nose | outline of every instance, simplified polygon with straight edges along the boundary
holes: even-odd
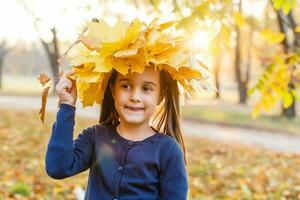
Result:
[[[141,94],[138,88],[134,88],[131,93],[130,100],[130,101],[135,102],[140,102],[141,100]]]

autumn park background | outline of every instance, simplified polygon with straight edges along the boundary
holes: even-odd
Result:
[[[112,1],[94,0],[2,0],[0,8],[0,158],[0,199],[81,199],[86,185],[88,172],[63,180],[54,180],[48,177],[44,168],[44,161],[47,144],[57,109],[58,100],[51,87],[46,109],[45,124],[40,121],[38,113],[41,105],[42,87],[37,78],[42,71],[50,75],[54,86],[57,82],[59,67],[57,60],[76,39],[82,30],[85,22],[94,18],[104,18],[109,24],[113,24],[118,20],[131,20],[136,17],[149,22],[155,15],[165,19],[178,19],[177,29],[184,32],[188,35],[187,43],[199,50],[199,58],[210,70],[210,85],[195,99],[186,98],[182,111],[184,139],[186,140],[189,178],[189,191],[188,196],[190,200],[251,199],[281,200],[286,199],[300,199],[300,89],[300,0],[152,0],[116,0]],[[99,106],[82,109],[78,100],[74,138],[84,128],[97,123]]]

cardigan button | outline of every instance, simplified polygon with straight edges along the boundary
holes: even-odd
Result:
[[[118,168],[118,171],[122,171],[123,169],[122,165],[121,167],[120,165]]]
[[[128,144],[129,146],[133,145],[133,141],[129,141]]]

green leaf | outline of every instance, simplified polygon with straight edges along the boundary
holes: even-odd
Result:
[[[30,188],[26,183],[18,182],[17,183],[13,185],[10,191],[13,194],[18,194],[24,196],[29,196],[31,192]]]
[[[254,87],[249,88],[247,92],[248,97],[249,96],[253,94],[256,89],[257,91],[257,87],[256,86],[252,86]]]

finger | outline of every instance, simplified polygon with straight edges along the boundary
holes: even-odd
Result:
[[[59,72],[59,76],[62,77],[64,73],[61,69]]]
[[[64,73],[63,76],[66,77],[67,77],[74,74],[76,72],[73,70],[74,69],[70,70]]]
[[[61,79],[61,83],[67,82],[67,83],[71,85],[72,84],[72,80],[70,80],[70,79],[66,77],[62,77]]]
[[[65,83],[66,83],[65,87],[66,91],[70,93],[74,86],[75,86],[74,82],[69,80],[70,79],[66,79]]]
[[[66,72],[67,75],[71,75],[75,73],[76,72],[72,69]]]
[[[58,88],[61,90],[65,91],[65,89],[68,89],[72,87],[72,82],[69,80],[63,77],[62,78],[61,80],[58,84]]]

